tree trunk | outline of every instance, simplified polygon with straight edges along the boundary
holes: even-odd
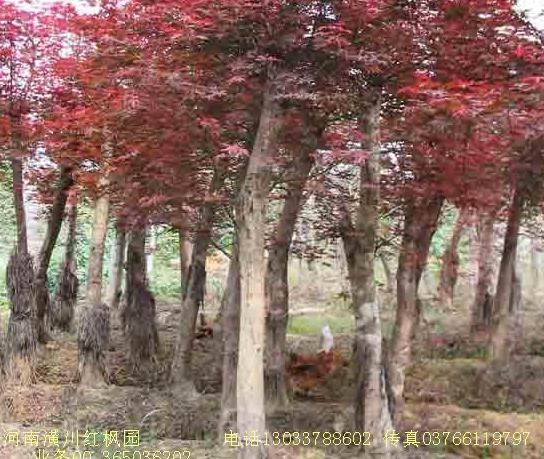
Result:
[[[17,253],[28,253],[27,232],[25,211],[24,204],[23,175],[23,163],[21,159],[12,156],[11,162],[13,178],[13,190],[17,232]]]
[[[504,242],[504,246],[500,266],[496,292],[495,297],[493,315],[493,323],[489,348],[489,358],[495,362],[507,362],[510,356],[511,336],[511,321],[512,317],[511,306],[511,301],[513,297],[513,281],[515,278],[515,267],[519,230],[521,221],[524,199],[520,191],[516,189],[509,212],[507,226]]]
[[[60,177],[53,203],[48,219],[46,234],[39,253],[35,284],[36,294],[37,314],[36,323],[37,335],[39,342],[44,343],[49,339],[46,329],[46,319],[51,311],[47,274],[52,253],[58,237],[61,228],[69,190],[73,184],[72,169],[62,166],[60,172]]]
[[[7,268],[7,284],[11,310],[8,327],[5,371],[8,379],[24,384],[28,384],[34,381],[35,358],[37,343],[37,336],[34,322],[35,314],[34,279],[33,260],[29,253],[14,252],[11,256]]]
[[[129,356],[132,373],[140,373],[147,377],[151,375],[155,369],[157,361],[158,335],[155,319],[155,301],[148,287],[146,271],[145,232],[145,228],[133,228],[130,235],[127,252],[127,277],[126,282],[127,302],[121,313],[126,336],[129,342]]]
[[[206,262],[207,254],[211,241],[213,224],[217,205],[213,202],[204,202],[192,252],[186,289],[183,296],[182,311],[175,352],[171,367],[170,378],[172,383],[176,384],[193,386],[190,373],[191,354],[195,328],[199,308],[203,305],[206,276]],[[218,191],[224,182],[224,171],[216,169],[210,185],[209,195],[212,195]]]
[[[126,237],[126,232],[118,226],[116,234],[115,248],[112,259],[110,274],[110,279],[108,287],[107,302],[112,309],[118,309],[122,295],[122,284],[123,272],[125,261]]]
[[[178,230],[179,240],[180,267],[181,275],[182,292],[186,292],[187,288],[187,283],[189,272],[190,263],[192,248],[191,244],[188,238],[186,230],[180,227]]]
[[[458,276],[459,257],[458,252],[458,247],[466,222],[466,210],[460,210],[457,220],[453,229],[452,236],[449,244],[443,255],[438,291],[439,303],[447,308],[451,308],[453,304],[454,291]]]
[[[493,301],[492,285],[493,275],[493,253],[494,231],[494,223],[495,219],[494,215],[482,214],[479,218],[477,231],[479,240],[478,255],[478,278],[476,286],[475,297],[472,308],[471,321],[471,329],[474,331],[482,327],[487,328],[491,325],[491,321]]]
[[[146,252],[146,266],[147,274],[148,278],[151,277],[153,271],[154,265],[154,260],[156,248],[156,242],[157,237],[156,230],[153,226],[149,226],[149,236],[148,241],[149,239],[148,249]]]
[[[33,382],[34,376],[37,339],[35,326],[36,308],[34,289],[34,268],[33,261],[28,251],[23,189],[23,164],[21,159],[15,155],[21,152],[14,151],[11,160],[13,179],[13,191],[17,230],[17,245],[11,256],[7,267],[6,278],[7,289],[10,302],[10,314],[7,337],[5,361],[5,372],[8,379],[25,384]],[[15,137],[14,142],[14,149],[19,150],[21,146]]]
[[[302,203],[304,188],[314,162],[312,155],[317,143],[307,146],[294,161],[293,170],[288,184],[287,193],[275,232],[268,250],[268,259],[265,277],[265,289],[268,315],[266,322],[265,379],[267,400],[271,406],[284,407],[289,404],[286,383],[285,367],[286,339],[288,316],[288,267],[289,251],[298,214]]]
[[[370,154],[360,168],[359,200],[354,223],[346,210],[344,214],[341,227],[341,234],[347,261],[355,324],[354,360],[356,375],[356,381],[354,401],[355,417],[355,429],[369,433],[375,441],[367,453],[390,457],[392,447],[383,441],[384,433],[392,429],[392,418],[387,394],[386,379],[382,345],[382,330],[378,303],[376,293],[375,268],[375,251],[379,220],[380,180],[380,132],[381,88],[376,88],[370,95],[361,124]]]
[[[386,289],[388,293],[394,292],[394,277],[386,254],[381,250],[378,255],[382,263],[386,284]]]
[[[397,272],[397,307],[396,316],[388,358],[388,374],[390,379],[392,402],[394,417],[402,408],[405,375],[405,371],[411,360],[411,344],[420,313],[420,304],[418,296],[418,288],[427,259],[432,237],[436,229],[443,201],[439,196],[431,199],[416,199],[409,202],[405,216],[404,231]]]
[[[475,290],[477,284],[478,278],[479,262],[478,258],[479,246],[479,238],[478,233],[476,226],[467,228],[469,249],[467,268],[466,266],[466,274],[468,279],[468,283],[469,287]]]
[[[536,302],[538,294],[538,290],[540,277],[540,265],[541,267],[540,258],[541,252],[539,247],[540,243],[534,237],[531,241],[531,248],[530,271],[530,290],[529,294],[532,302]]]
[[[221,304],[221,323],[222,357],[222,385],[221,410],[218,425],[218,439],[223,442],[224,433],[231,429],[235,430],[236,424],[236,388],[237,384],[236,373],[238,354],[239,326],[240,316],[240,275],[238,253],[238,244],[235,242],[232,249],[226,288],[224,292]]]
[[[55,298],[52,317],[52,326],[64,331],[71,331],[79,284],[76,272],[76,258],[75,254],[76,242],[77,216],[77,197],[73,188],[72,189],[68,201],[68,208],[67,212],[68,228],[64,261],[62,266]]]
[[[93,230],[90,245],[89,263],[86,290],[86,303],[80,313],[78,328],[78,378],[82,386],[99,386],[107,383],[109,378],[106,365],[105,354],[109,344],[109,325],[110,319],[108,306],[102,302],[102,283],[103,259],[106,236],[110,202],[109,197],[105,189],[109,184],[108,178],[103,174],[99,182],[99,187],[101,194],[96,201],[94,211]]]
[[[237,217],[238,229],[241,297],[240,308],[240,327],[237,369],[237,430],[242,433],[256,431],[260,439],[266,431],[263,357],[265,342],[265,287],[264,278],[266,265],[264,257],[266,224],[265,215],[270,179],[270,157],[275,144],[274,139],[277,126],[278,105],[268,83],[263,96],[263,101],[257,133],[250,158],[244,182],[238,197]],[[245,459],[258,459],[267,457],[267,452],[262,442],[260,447],[245,447],[240,450],[240,458]]]

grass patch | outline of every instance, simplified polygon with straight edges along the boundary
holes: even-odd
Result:
[[[340,312],[336,314],[314,314],[290,316],[288,323],[288,333],[293,334],[298,334],[302,335],[307,334],[317,334],[321,332],[322,327],[328,324],[330,327],[333,334],[338,333],[348,333],[353,331],[354,325],[354,319],[352,315],[344,312]]]

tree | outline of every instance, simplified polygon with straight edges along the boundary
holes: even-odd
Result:
[[[264,283],[265,267],[264,253],[265,245],[265,213],[270,177],[270,163],[277,133],[279,109],[274,86],[276,77],[271,68],[263,95],[263,99],[258,129],[243,185],[238,197],[239,203],[237,218],[238,232],[241,298],[240,305],[240,328],[237,370],[237,426],[239,432],[256,431],[262,436],[266,429],[263,360],[265,341],[265,287]],[[264,446],[258,448],[244,448],[241,453],[241,458],[248,459],[265,457]],[[247,349],[253,349],[252,353],[246,353]]]
[[[438,293],[438,297],[440,304],[450,309],[453,305],[454,290],[457,282],[459,262],[458,247],[463,231],[466,225],[467,214],[461,210],[455,223],[450,241],[442,257]]]
[[[35,280],[35,289],[37,308],[37,318],[36,316],[38,340],[45,343],[48,339],[46,328],[46,317],[51,314],[51,310],[49,293],[47,285],[47,274],[54,246],[57,240],[61,227],[65,208],[68,197],[69,189],[73,184],[72,169],[68,167],[61,167],[59,181],[50,212],[48,220],[46,234],[39,254]]]
[[[198,311],[203,304],[206,275],[206,259],[212,236],[212,230],[217,204],[214,196],[224,181],[224,171],[216,169],[212,178],[207,201],[203,205],[196,235],[191,255],[191,261],[188,272],[187,283],[183,296],[182,313],[183,320],[180,325],[175,352],[170,374],[171,381],[177,384],[185,384],[190,381],[190,364],[191,352]]]
[[[491,324],[491,318],[493,307],[493,301],[494,295],[492,291],[492,285],[494,265],[493,251],[495,220],[496,216],[492,213],[482,213],[478,219],[477,227],[478,235],[478,274],[474,302],[472,306],[471,323],[472,331],[481,327],[488,328]]]
[[[108,349],[110,333],[109,326],[110,315],[108,306],[102,302],[102,281],[103,259],[109,212],[110,202],[107,190],[109,183],[107,172],[103,171],[98,184],[99,194],[95,202],[92,237],[91,238],[86,290],[86,304],[81,308],[78,326],[78,379],[80,384],[84,386],[99,386],[110,381],[105,359],[105,353]]]
[[[190,241],[188,240],[187,233],[183,228],[178,228],[179,242],[180,264],[181,284],[184,292],[187,288],[187,283],[189,271],[192,248]]]
[[[236,425],[237,393],[237,373],[239,349],[240,311],[240,273],[238,249],[238,244],[235,240],[231,254],[226,286],[221,303],[222,375],[221,408],[218,426],[218,439],[224,439],[224,433],[230,429],[234,429]]]
[[[122,278],[125,262],[126,240],[126,231],[118,225],[116,231],[116,237],[110,272],[111,274],[110,282],[108,286],[107,302],[112,309],[118,309],[122,294]]]
[[[492,360],[503,362],[507,360],[510,354],[511,315],[510,307],[514,281],[515,277],[515,270],[518,236],[521,222],[524,199],[522,191],[518,188],[514,193],[509,211],[503,251],[500,265],[496,292],[493,311],[493,329],[490,342],[490,356]]]
[[[512,163],[509,169],[512,181],[512,195],[508,208],[506,230],[493,307],[492,325],[488,351],[488,356],[492,362],[503,364],[509,361],[513,349],[514,328],[520,326],[513,321],[519,310],[521,297],[519,277],[516,273],[516,262],[519,234],[521,225],[525,210],[531,206],[541,202],[544,195],[541,178],[544,171],[544,164],[542,160],[542,133],[537,132],[535,136],[531,136],[522,144],[517,146],[517,151],[511,151],[512,157]]]
[[[396,317],[390,346],[388,350],[388,373],[392,396],[395,416],[400,412],[403,404],[403,397],[405,374],[406,368],[411,360],[411,346],[412,338],[420,316],[420,304],[418,296],[418,289],[427,258],[432,237],[436,229],[443,202],[443,197],[437,196],[428,200],[424,198],[414,198],[409,200],[406,206],[404,226],[397,273],[397,304]]]
[[[317,146],[319,133],[307,132],[307,139],[301,147],[302,151],[293,159],[287,182],[286,195],[282,209],[268,248],[268,258],[265,277],[265,285],[267,308],[265,362],[266,360],[265,379],[267,399],[272,406],[285,407],[289,402],[287,393],[285,367],[286,363],[285,355],[288,314],[288,269],[289,251],[298,214],[301,207],[304,195],[304,188],[315,160],[313,154]]]
[[[130,351],[129,355],[131,367],[134,373],[139,372],[147,376],[151,375],[156,368],[157,360],[157,351],[159,342],[157,329],[155,321],[155,300],[148,286],[145,253],[146,231],[142,224],[132,228],[127,249],[126,296],[126,303],[121,313],[122,321],[129,344]]]
[[[28,249],[23,190],[23,177],[24,161],[30,151],[30,135],[27,119],[31,103],[35,95],[35,81],[37,69],[33,39],[37,39],[33,26],[36,20],[36,15],[18,9],[11,4],[2,1],[0,19],[1,25],[2,53],[0,57],[0,81],[3,87],[0,101],[2,128],[2,139],[10,159],[13,177],[13,195],[16,219],[17,243],[7,266],[7,282],[11,313],[8,326],[5,369],[9,379],[25,383],[31,382],[34,377],[34,363],[37,344],[36,326],[36,305],[34,291],[34,267]]]
[[[76,305],[79,286],[79,282],[76,272],[76,258],[75,254],[77,231],[77,195],[73,187],[69,193],[67,208],[67,216],[68,228],[65,249],[64,260],[60,269],[59,281],[52,310],[51,324],[56,327],[64,331],[71,331],[73,323],[74,310]]]
[[[359,199],[354,222],[346,210],[342,224],[341,233],[347,260],[356,329],[354,357],[356,364],[355,417],[356,428],[368,432],[379,441],[371,447],[371,452],[390,457],[390,446],[383,442],[384,434],[392,428],[392,416],[388,398],[382,348],[382,328],[376,294],[375,268],[376,258],[375,253],[379,221],[380,159],[381,150],[380,135],[380,119],[382,95],[382,85],[369,88],[365,109],[364,117],[360,122],[368,146],[369,156],[361,162],[360,173]]]
[[[7,268],[7,278],[8,294],[10,299],[11,311],[8,327],[6,353],[6,372],[11,379],[26,383],[32,382],[34,377],[34,363],[37,344],[37,335],[35,326],[36,314],[36,303],[34,287],[34,267],[32,258],[28,252],[26,234],[26,227],[22,188],[23,184],[22,175],[22,161],[15,158],[12,160],[13,180],[13,189],[16,212],[17,230],[17,246],[10,258]]]

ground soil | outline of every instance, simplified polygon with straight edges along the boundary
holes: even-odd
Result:
[[[112,384],[100,389],[78,389],[74,381],[77,358],[75,335],[66,333],[54,335],[54,339],[40,350],[36,385],[20,386],[14,383],[4,384],[0,397],[0,435],[19,430],[21,439],[25,432],[57,430],[65,432],[140,430],[141,450],[188,450],[194,458],[235,458],[236,450],[217,444],[216,424],[219,410],[220,362],[212,337],[196,342],[192,368],[198,394],[190,394],[167,384],[167,368],[172,354],[180,312],[177,304],[158,302],[157,317],[161,342],[158,374],[152,381],[129,374],[126,343],[114,312],[111,346],[107,358]],[[422,447],[401,450],[405,457],[522,458],[544,458],[544,343],[538,339],[542,316],[526,316],[528,328],[518,355],[508,367],[489,368],[482,356],[486,338],[470,338],[463,328],[450,327],[441,333],[428,322],[418,332],[414,348],[415,362],[409,370],[406,385],[406,404],[399,422],[399,431],[480,432],[529,432],[528,447],[441,445],[431,449]],[[350,368],[342,368],[332,372],[314,391],[305,395],[296,394],[289,410],[268,413],[270,431],[351,431],[351,412],[352,377]],[[358,450],[341,447],[284,447],[272,448],[271,458],[325,458],[364,457]],[[0,458],[31,458],[37,449],[30,445],[10,446],[0,438]],[[294,352],[316,352],[319,336],[289,336],[290,350]],[[352,346],[350,335],[336,335],[335,346],[349,360]],[[93,457],[106,457],[99,447]],[[50,449],[50,459],[54,458],[54,449]]]

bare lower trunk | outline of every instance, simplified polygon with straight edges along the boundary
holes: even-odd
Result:
[[[240,276],[237,243],[233,247],[229,268],[226,288],[222,300],[221,308],[222,312],[221,316],[222,360],[222,385],[221,410],[218,425],[218,437],[221,442],[224,438],[224,433],[231,429],[235,430],[236,424],[236,373],[238,352],[240,301]]]
[[[69,265],[65,263],[61,272],[59,279],[58,287],[55,298],[52,317],[52,326],[64,331],[68,332],[72,330],[72,326],[75,306],[77,301],[77,297],[79,286],[79,281],[75,272],[70,269]]]
[[[37,337],[33,319],[36,313],[33,281],[34,283],[34,271],[32,257],[26,252],[14,252],[11,256],[7,268],[7,285],[11,311],[8,327],[6,350],[6,361],[4,370],[8,379],[25,385],[34,381],[35,360],[37,343]]]
[[[107,302],[112,309],[118,309],[122,295],[122,282],[125,259],[126,239],[126,234],[124,230],[119,227],[117,229],[114,253],[112,259],[110,279],[108,287]]]
[[[54,303],[52,318],[52,326],[65,331],[71,331],[79,284],[76,272],[76,258],[75,254],[76,242],[77,216],[77,197],[74,192],[69,198],[67,217],[68,221],[68,231],[66,243],[65,257],[62,267]]]
[[[355,408],[355,428],[360,431],[369,432],[375,440],[368,452],[378,454],[382,457],[390,457],[391,451],[391,446],[383,442],[384,433],[392,429],[392,416],[388,394],[387,381],[382,344],[382,333],[380,316],[375,284],[373,263],[374,259],[373,240],[371,224],[366,225],[366,230],[357,236],[348,233],[343,235],[350,280],[354,314],[356,321],[354,362],[356,369],[356,385],[354,402]]]
[[[46,330],[46,319],[50,312],[50,298],[48,288],[47,273],[52,253],[58,237],[61,227],[69,190],[73,184],[72,169],[65,167],[61,167],[59,183],[55,195],[52,207],[49,215],[45,237],[40,250],[35,282],[37,310],[37,335],[40,342],[45,343],[48,339],[48,334]]]
[[[93,229],[90,247],[89,263],[86,290],[86,303],[81,311],[78,327],[78,352],[79,356],[78,377],[81,385],[88,386],[98,386],[108,382],[109,378],[106,366],[105,353],[109,344],[109,307],[102,303],[102,283],[103,259],[109,211],[109,197],[103,188],[107,187],[110,183],[104,175],[99,182],[102,194],[96,201],[94,210]]]
[[[14,156],[11,160],[13,179],[13,191],[17,230],[17,246],[10,258],[7,268],[6,281],[10,303],[10,314],[7,337],[5,363],[5,371],[8,379],[25,384],[34,381],[35,360],[37,341],[37,337],[35,325],[36,311],[36,306],[34,286],[34,268],[33,261],[28,252],[23,190],[23,165],[21,159]],[[17,143],[16,148],[21,147]]]
[[[181,317],[175,351],[170,374],[171,382],[175,384],[192,385],[190,371],[191,354],[195,328],[199,308],[203,305],[206,276],[206,263],[207,253],[211,242],[213,221],[215,216],[216,204],[207,201],[203,206],[197,233],[192,252],[186,289],[183,296],[182,312]],[[210,186],[210,194],[214,195],[224,182],[223,171],[216,170]]]
[[[264,257],[265,241],[265,215],[270,179],[269,171],[272,151],[275,146],[274,138],[278,121],[277,116],[278,106],[272,95],[271,89],[268,84],[264,94],[258,129],[244,182],[238,197],[237,218],[238,228],[241,296],[240,309],[240,326],[237,371],[237,432],[256,432],[261,440],[266,430],[265,413],[264,372],[263,360],[265,341],[265,287],[264,278],[266,265]],[[241,449],[239,457],[243,459],[260,459],[268,456],[266,448],[261,443],[261,447],[245,447]]]
[[[285,367],[286,337],[288,318],[288,269],[287,265],[288,259],[288,246],[282,247],[275,246],[269,252],[269,256],[266,275],[266,287],[268,306],[266,346],[266,362],[265,373],[266,397],[269,404],[276,407],[286,407],[289,403],[285,376]]]
[[[511,336],[512,314],[511,307],[513,296],[513,282],[515,278],[515,268],[518,238],[524,201],[521,193],[518,189],[515,193],[510,207],[500,267],[494,304],[493,317],[493,323],[489,349],[489,358],[495,362],[507,362],[510,356],[511,350]]]
[[[438,297],[441,305],[450,309],[453,305],[454,290],[457,282],[459,262],[458,247],[466,222],[466,210],[461,210],[455,224],[450,242],[442,258],[442,263],[438,291]]]
[[[472,330],[490,327],[491,321],[493,302],[492,282],[493,278],[493,253],[494,231],[494,221],[495,219],[493,215],[482,214],[479,218],[477,231],[479,240],[478,255],[478,274],[474,302],[472,306],[471,325]]]
[[[418,297],[418,288],[427,259],[431,240],[436,228],[442,205],[444,199],[438,197],[431,199],[411,201],[408,206],[405,217],[403,240],[399,258],[397,274],[397,307],[396,316],[388,358],[388,371],[391,387],[392,402],[395,416],[402,408],[405,375],[405,371],[411,360],[411,344],[420,313],[420,303]]]
[[[539,290],[541,275],[541,257],[542,253],[541,242],[534,237],[531,241],[530,280],[530,290],[529,295],[532,301],[536,302],[539,295]]]
[[[478,276],[478,270],[479,262],[478,258],[479,244],[479,238],[477,229],[476,226],[477,225],[467,228],[469,249],[468,260],[466,270],[466,274],[468,281],[469,287],[475,289],[477,284]]]
[[[342,220],[341,233],[346,255],[356,328],[355,334],[354,360],[356,372],[356,382],[354,398],[355,418],[355,428],[360,431],[369,432],[374,440],[373,445],[368,447],[366,452],[386,457],[391,457],[391,446],[383,440],[385,432],[392,430],[392,417],[389,403],[382,345],[382,332],[379,308],[376,295],[375,266],[375,251],[379,219],[380,181],[380,130],[381,88],[376,88],[366,108],[365,118],[360,122],[371,153],[360,169],[359,202],[354,221],[346,211]]]
[[[126,283],[127,295],[127,302],[122,311],[123,322],[125,329],[125,334],[129,343],[129,356],[132,373],[139,372],[148,377],[155,370],[157,361],[158,335],[155,320],[155,301],[148,287],[146,272],[145,235],[145,228],[133,228],[131,232],[127,252],[127,279]]]
[[[382,251],[379,252],[379,257],[382,263],[386,284],[386,288],[387,292],[393,292],[395,283],[394,278],[388,259],[387,255]]]
[[[206,271],[205,264],[211,236],[208,232],[197,234],[193,249],[187,288],[185,292],[182,308],[182,321],[180,325],[174,358],[171,369],[171,381],[175,383],[189,382],[191,378],[190,369],[191,353],[195,327],[199,308],[203,305],[205,283],[206,279]]]
[[[267,330],[265,356],[266,360],[265,373],[266,395],[268,403],[272,406],[285,407],[289,402],[287,391],[285,370],[286,338],[288,315],[288,267],[289,251],[298,214],[302,203],[304,187],[314,162],[312,154],[317,143],[313,142],[306,147],[295,160],[287,191],[287,195],[268,253],[268,260],[265,278],[265,286],[268,316],[266,324]]]

